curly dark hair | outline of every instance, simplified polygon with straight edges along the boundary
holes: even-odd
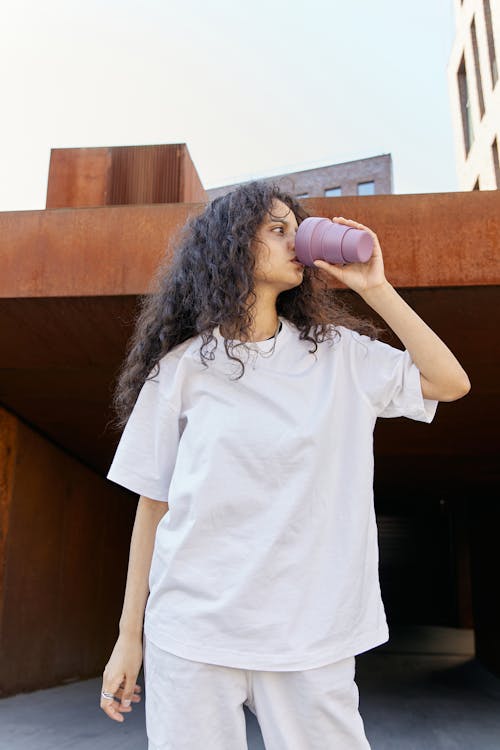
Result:
[[[125,425],[142,386],[150,373],[153,378],[159,373],[159,360],[174,347],[189,338],[201,335],[202,341],[199,352],[202,363],[207,366],[205,348],[212,340],[218,345],[212,329],[218,325],[229,331],[239,331],[243,340],[249,338],[252,321],[251,311],[255,305],[254,276],[255,254],[250,246],[267,214],[271,215],[274,199],[280,200],[293,211],[298,225],[309,215],[302,205],[291,195],[271,181],[257,180],[239,185],[236,189],[209,202],[201,213],[190,217],[174,240],[174,251],[172,259],[165,253],[154,276],[152,291],[140,297],[132,335],[114,387],[112,405],[115,416],[114,424],[118,429]],[[340,333],[334,327],[340,324],[376,339],[381,330],[370,320],[354,315],[338,297],[336,290],[329,287],[321,270],[314,266],[304,266],[302,283],[295,287],[281,292],[276,299],[276,313],[292,322],[300,331],[299,338],[311,341],[317,350],[317,343]],[[243,376],[245,369],[244,363],[232,353],[232,339],[223,339],[227,356],[241,363]]]

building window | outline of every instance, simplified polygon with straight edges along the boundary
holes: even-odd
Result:
[[[357,188],[357,195],[371,195],[375,193],[375,185],[374,181],[366,181],[364,182],[358,183]]]
[[[325,197],[341,196],[342,195],[342,191],[340,186],[335,187],[324,189],[324,193]]]
[[[476,81],[480,113],[480,117],[483,117],[485,110],[480,66],[476,32],[475,17],[473,18],[470,29],[474,61]]]
[[[298,199],[306,198],[310,196],[309,195],[308,193],[304,193],[300,194],[296,194],[298,195],[294,196]]]
[[[462,121],[464,141],[465,151],[467,156],[474,138],[473,125],[471,113],[471,106],[467,81],[467,76],[465,64],[465,58],[463,54],[457,74]]]
[[[491,10],[489,0],[483,0],[483,6],[485,21],[488,46],[489,58],[492,82],[492,86],[494,89],[498,77],[498,73],[495,48],[494,38],[492,25]]]
[[[500,190],[500,164],[498,146],[497,138],[496,136],[491,146],[492,150],[492,156],[495,176],[496,184],[496,188]]]

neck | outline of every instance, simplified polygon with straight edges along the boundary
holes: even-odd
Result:
[[[224,338],[232,338],[250,343],[253,341],[262,341],[272,337],[276,334],[279,327],[279,316],[275,308],[267,310],[258,309],[254,312],[253,319],[248,338],[244,339],[240,338],[241,333],[228,331],[228,335],[223,331],[221,326],[220,331]]]

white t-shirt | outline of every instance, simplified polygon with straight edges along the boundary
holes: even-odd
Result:
[[[199,359],[200,336],[192,337],[168,352],[160,361],[160,371],[154,381],[145,381],[123,432],[107,477],[140,495],[169,503],[169,510],[158,524],[149,579],[150,592],[144,618],[144,632],[157,646],[185,658],[238,668],[269,670],[300,670],[317,667],[367,650],[387,641],[389,634],[379,583],[377,530],[373,499],[373,433],[376,417],[405,417],[431,423],[438,401],[423,399],[419,371],[408,353],[340,326],[341,337],[321,342],[312,355],[313,342],[299,339],[299,330],[281,315],[283,326],[276,338],[275,350],[268,358],[253,354],[258,349],[268,352],[274,340],[250,343],[251,355],[240,346],[246,374],[235,380],[242,367],[227,357],[219,327],[213,330],[219,345],[206,369]]]

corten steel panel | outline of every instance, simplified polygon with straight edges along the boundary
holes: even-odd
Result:
[[[0,635],[4,604],[2,593],[5,588],[5,562],[7,551],[7,539],[9,531],[10,512],[13,492],[13,482],[16,454],[16,444],[18,420],[12,415],[0,407]]]
[[[181,149],[178,145],[169,147],[155,146],[133,147],[115,147],[111,149],[112,154],[109,205],[172,203],[178,202],[180,198],[179,193],[181,158]]]
[[[208,201],[209,197],[202,184],[197,171],[191,159],[188,149],[186,147],[181,153],[180,187],[179,190],[179,201],[189,203],[200,202],[204,202]]]
[[[8,466],[9,496],[9,522],[2,564],[4,574],[0,600],[3,606],[0,624],[0,696],[53,685],[72,679],[81,679],[102,673],[118,634],[118,622],[124,591],[130,536],[136,505],[133,495],[102,479],[16,419],[16,430],[10,430],[4,446],[16,457]]]
[[[117,437],[107,426],[111,414],[109,410],[112,384],[132,328],[132,320],[136,307],[136,297],[77,298],[79,297],[24,300],[0,300],[0,314],[3,324],[0,328],[0,402],[63,449],[90,467],[103,474]]]
[[[50,162],[46,207],[51,208],[138,204],[176,203],[181,201],[206,200],[207,196],[185,144],[162,144],[158,145],[64,149],[52,149]]]
[[[111,162],[111,151],[107,148],[76,148],[72,149],[51,149],[46,204],[46,208],[54,208],[84,206],[102,206],[107,204],[109,193],[109,178]]]
[[[190,215],[202,211],[205,204],[163,204],[151,206],[125,206],[0,213],[0,297],[80,296],[138,294],[146,292],[153,272],[166,247]],[[312,199],[307,205],[311,214],[352,218],[375,230],[382,245],[388,278],[396,287],[434,287],[487,285],[500,284],[500,191],[477,191],[470,193],[448,193],[425,195],[399,195]]]
[[[4,213],[0,214],[0,263],[3,271],[0,277],[0,297],[47,297],[119,295],[141,294],[147,291],[153,273],[171,238],[181,227],[194,209],[192,204],[162,204],[153,206],[118,206],[98,208],[66,209]]]
[[[373,229],[380,240],[388,277],[396,287],[422,287],[457,286],[500,283],[500,191],[465,192],[378,196],[361,196],[311,199],[315,213],[322,216],[351,218]]]

